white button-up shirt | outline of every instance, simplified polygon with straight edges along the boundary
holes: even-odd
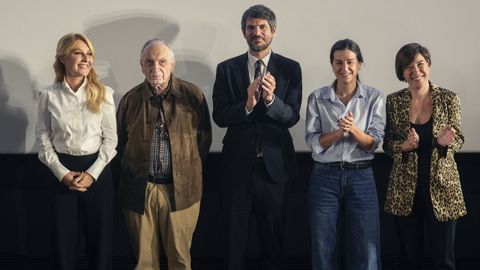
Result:
[[[36,135],[40,148],[38,157],[46,165],[60,181],[70,170],[61,164],[56,153],[62,153],[77,156],[99,153],[97,159],[86,171],[96,180],[106,166],[116,154],[117,137],[115,111],[112,88],[106,87],[106,98],[102,105],[100,112],[94,113],[87,109],[86,100],[86,79],[82,85],[75,93],[65,81],[56,83],[50,87],[40,91],[38,107],[38,115],[36,127]]]

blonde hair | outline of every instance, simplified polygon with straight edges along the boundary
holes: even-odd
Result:
[[[92,43],[85,35],[78,33],[69,33],[60,38],[57,45],[55,60],[53,65],[55,73],[55,82],[60,82],[64,81],[66,71],[64,63],[62,63],[61,58],[67,55],[79,41],[83,41],[89,48],[92,53],[93,58],[95,58],[95,52]],[[105,86],[97,79],[97,75],[93,67],[92,67],[89,73],[86,77],[86,86],[87,108],[94,113],[100,112],[102,104],[105,100],[106,90]]]

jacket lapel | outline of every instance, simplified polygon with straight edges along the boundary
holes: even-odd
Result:
[[[441,127],[440,127],[442,120],[442,111],[441,113],[442,108],[441,104],[442,100],[437,87],[431,84],[430,87],[432,95],[432,116],[431,116],[433,121],[432,126],[432,133],[435,138],[437,134]]]
[[[411,125],[410,126],[409,114],[411,101],[411,97],[410,93],[408,89],[404,89],[402,96],[401,102],[402,102],[401,106],[398,107],[402,109],[398,112],[399,114],[399,118],[401,122],[401,131],[405,137],[405,139],[408,135]]]
[[[250,85],[248,69],[248,57],[247,53],[241,57],[237,58],[237,60],[233,68],[234,68],[233,74],[234,74],[235,81],[234,85],[238,86],[240,91],[238,91],[240,95],[240,99],[243,100],[247,98],[247,90],[249,85]]]
[[[275,79],[276,87],[275,91],[275,95],[283,99],[286,95],[286,93],[284,92],[287,88],[286,83],[286,76],[284,76],[278,66],[279,64],[279,59],[276,54],[272,51],[270,59],[268,65],[267,70]]]

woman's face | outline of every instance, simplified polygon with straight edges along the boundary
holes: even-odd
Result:
[[[406,81],[410,87],[422,86],[429,83],[429,78],[430,66],[422,54],[417,54],[411,64],[403,70],[403,75]]]
[[[62,57],[62,61],[65,66],[66,77],[84,77],[88,75],[92,67],[94,61],[93,54],[85,42],[78,40],[72,48],[69,53]]]
[[[360,69],[361,65],[357,58],[356,54],[348,49],[343,50],[338,50],[334,52],[332,65],[333,71],[336,77],[338,82],[345,84],[355,83],[357,76],[358,72]]]

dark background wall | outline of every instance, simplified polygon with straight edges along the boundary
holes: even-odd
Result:
[[[51,253],[50,242],[50,225],[48,201],[48,184],[46,180],[48,171],[38,160],[36,154],[26,155],[0,155],[0,269],[48,269],[48,261]],[[196,269],[218,269],[222,258],[222,249],[221,240],[223,228],[221,222],[220,209],[219,170],[220,153],[212,153],[208,156],[204,192],[199,220],[192,247],[192,255]],[[480,153],[459,153],[456,157],[461,177],[468,215],[460,219],[457,228],[456,249],[457,263],[465,269],[480,269],[480,182],[477,175],[480,157]],[[287,263],[294,269],[309,269],[309,234],[307,204],[307,190],[309,175],[313,163],[309,153],[297,153],[299,172],[298,178],[292,182],[287,199],[285,251]],[[132,266],[133,261],[127,232],[117,203],[115,214],[114,241],[114,265]],[[394,265],[398,259],[397,238],[392,216],[385,214],[382,209],[381,214],[382,257],[385,265]],[[390,160],[384,153],[377,153],[374,162],[374,168],[381,207],[384,201],[389,169],[391,164]],[[253,266],[259,255],[258,239],[255,232],[250,237],[249,260]],[[82,248],[80,254],[86,254]],[[118,181],[114,188],[118,189]]]

